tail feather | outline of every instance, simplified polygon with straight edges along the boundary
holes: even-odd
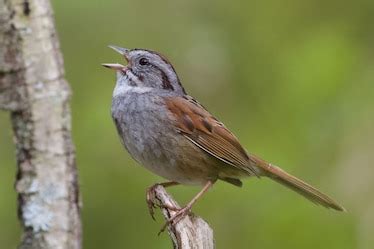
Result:
[[[325,194],[321,192],[312,186],[293,176],[278,167],[272,165],[261,159],[254,156],[250,156],[250,159],[256,163],[256,165],[260,167],[264,173],[264,175],[281,184],[289,188],[303,196],[317,205],[321,205],[327,208],[331,208],[340,211],[345,211],[345,209],[331,198]]]

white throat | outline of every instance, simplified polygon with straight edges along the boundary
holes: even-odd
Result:
[[[136,93],[141,94],[152,91],[152,87],[146,87],[142,86],[142,82],[132,73],[128,70],[124,76],[120,71],[117,75],[117,80],[116,85],[113,92],[113,97],[117,96],[118,95],[122,95],[130,93]],[[135,86],[130,85],[130,83],[129,79],[130,79],[137,85]]]
[[[152,88],[148,87],[131,86],[127,84],[119,84],[117,83],[114,89],[113,93],[113,97],[117,96],[118,95],[122,95],[130,93],[136,93],[141,94],[152,91]]]

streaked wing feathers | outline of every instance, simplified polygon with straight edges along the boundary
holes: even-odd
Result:
[[[231,165],[250,174],[256,174],[254,170],[249,163],[249,158],[246,152],[237,139],[222,123],[215,118],[200,104],[190,96],[185,96],[181,97],[166,98],[166,103],[169,109],[175,116],[177,120],[176,127],[181,133],[183,135],[193,143],[211,155],[226,163]]]

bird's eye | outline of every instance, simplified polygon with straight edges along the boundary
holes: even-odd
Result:
[[[149,63],[148,59],[146,58],[142,58],[139,60],[139,64],[143,66],[146,65],[150,64]]]

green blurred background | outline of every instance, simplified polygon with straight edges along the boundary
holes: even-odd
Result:
[[[111,248],[171,248],[167,234],[156,235],[163,222],[158,212],[157,223],[149,217],[145,201],[145,187],[162,180],[137,165],[122,148],[110,116],[111,95],[114,84],[114,73],[99,66],[104,62],[122,62],[120,57],[105,46],[112,44],[128,47],[147,48],[162,52],[172,61],[186,89],[229,127],[237,135],[248,150],[282,167],[331,195],[348,209],[349,213],[339,213],[315,206],[287,189],[268,180],[247,179],[241,189],[220,182],[194,207],[194,212],[205,218],[214,229],[217,248],[288,248],[369,249],[374,247],[374,152],[374,52],[374,1],[299,1],[295,0],[279,1],[217,1],[145,0],[111,1],[88,0],[82,1],[53,1],[57,26],[65,62],[66,76],[72,87],[73,136],[75,141],[83,201],[84,247],[90,249]],[[16,214],[16,195],[13,187],[15,172],[14,146],[8,113],[0,112],[0,248],[15,248],[19,240],[20,232]],[[170,190],[180,203],[185,203],[198,191],[199,187],[176,187]]]

